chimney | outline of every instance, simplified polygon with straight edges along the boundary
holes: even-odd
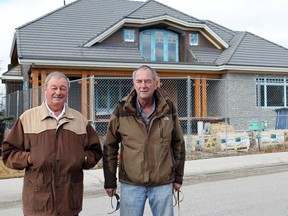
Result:
[[[10,71],[13,67],[13,65],[12,64],[8,64],[8,71]]]

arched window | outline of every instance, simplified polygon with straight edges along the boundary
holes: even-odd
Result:
[[[178,34],[175,33],[167,30],[158,30],[152,29],[154,30],[147,30],[140,32],[140,48],[141,54],[144,58],[144,59],[149,61],[166,62],[177,62],[179,61],[178,52]]]

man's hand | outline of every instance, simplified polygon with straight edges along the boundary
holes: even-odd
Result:
[[[175,190],[179,190],[180,189],[182,185],[177,183],[173,183],[173,186]]]
[[[116,192],[116,188],[107,188],[105,189],[107,194],[108,194],[109,197],[112,197]]]
[[[28,165],[32,165],[30,157],[30,154],[27,159]]]

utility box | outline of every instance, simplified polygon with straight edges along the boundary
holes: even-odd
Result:
[[[266,129],[268,125],[268,122],[266,121],[248,121],[248,126],[250,131],[264,131],[265,127]]]

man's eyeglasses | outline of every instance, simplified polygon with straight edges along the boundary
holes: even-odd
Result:
[[[113,211],[112,212],[108,212],[108,214],[111,214],[117,211],[120,207],[120,197],[117,193],[113,193],[115,194],[111,197],[111,206]],[[116,200],[116,206],[115,210],[113,210],[114,208],[113,201],[114,203],[114,196]]]

